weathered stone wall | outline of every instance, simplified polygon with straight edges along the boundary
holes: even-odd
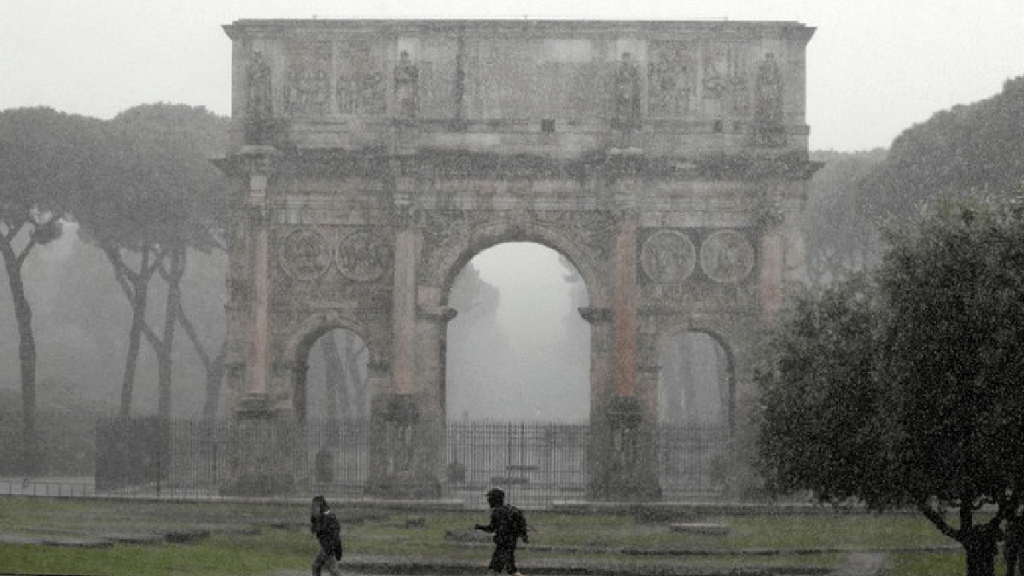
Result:
[[[577,157],[616,144],[608,126],[639,128],[647,154],[690,157],[717,152],[735,153],[751,146],[806,151],[804,53],[813,29],[791,22],[375,21],[242,21],[224,27],[234,41],[233,114],[237,119],[249,114],[271,117],[300,148],[468,148],[505,154],[534,152],[549,157]],[[394,142],[394,119],[416,120],[416,129]],[[234,142],[240,146],[245,134],[240,130]]]

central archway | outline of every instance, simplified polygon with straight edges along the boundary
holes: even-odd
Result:
[[[502,487],[517,504],[548,507],[553,500],[577,497],[587,488],[586,432],[591,410],[590,326],[579,313],[589,303],[583,278],[567,258],[551,248],[531,242],[505,242],[482,250],[463,266],[448,291],[448,305],[458,313],[447,325],[445,396],[448,452],[446,497],[463,500],[467,506],[484,506],[479,494],[481,485]]]
[[[448,325],[447,342],[446,406],[448,421],[527,421],[549,423],[584,423],[590,417],[590,327],[577,311],[588,304],[586,289],[577,270],[560,254],[539,244],[518,242],[500,244],[478,253],[459,273],[449,292],[449,306],[458,313]]]

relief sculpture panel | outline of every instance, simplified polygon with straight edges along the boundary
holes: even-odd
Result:
[[[748,70],[748,60],[742,47],[726,44],[706,46],[703,54],[702,65],[703,77],[702,86],[705,111],[708,115],[715,117],[745,117],[749,115]]]
[[[419,73],[417,65],[411,61],[408,51],[403,50],[400,55],[399,61],[394,70],[395,98],[396,115],[401,118],[412,118],[416,116],[418,105],[418,89]]]
[[[744,236],[735,230],[721,230],[711,234],[703,241],[700,251],[700,261],[703,272],[711,279],[720,283],[737,283],[747,278],[753,269],[755,256],[754,248]]]
[[[358,282],[368,282],[378,279],[388,270],[390,262],[390,242],[385,238],[376,237],[370,229],[358,229],[349,232],[341,239],[337,252],[337,260],[340,271],[345,277]]]
[[[756,284],[748,281],[755,267],[756,253],[752,244],[742,232],[730,229],[706,231],[671,229],[658,229],[651,232],[640,244],[638,251],[638,265],[644,279],[638,287],[642,299],[660,304],[692,309],[713,310],[748,307],[756,302]]]
[[[305,228],[294,231],[286,236],[281,246],[279,261],[284,272],[290,277],[299,281],[309,281],[318,278],[324,274],[330,266],[331,258],[331,249],[325,236],[316,230]]]
[[[369,42],[352,41],[337,45],[336,73],[337,81],[336,94],[339,114],[353,115],[351,114],[383,115],[386,107],[386,82],[380,57],[373,50]]]
[[[651,61],[649,65],[649,108],[651,117],[682,118],[689,116],[693,110],[693,100],[695,96],[696,58],[691,47],[686,44],[675,42],[661,42],[652,44],[651,51]]]
[[[758,68],[756,82],[755,127],[755,142],[759,145],[770,147],[784,146],[786,142],[784,123],[782,115],[783,111],[783,90],[782,77],[774,54],[769,52],[760,63]]]
[[[686,234],[680,231],[672,230],[660,230],[649,237],[643,244],[641,248],[640,260],[641,268],[650,280],[657,283],[679,283],[688,278],[695,269],[696,261],[696,249]]]
[[[274,279],[276,300],[282,303],[307,302],[338,302],[364,300],[367,294],[373,295],[369,300],[378,301],[387,291],[381,289],[381,283],[389,282],[393,258],[392,243],[385,229],[361,226],[321,227],[296,227],[288,226],[276,230]]]
[[[331,44],[319,41],[311,46],[305,45],[294,47],[289,52],[289,63],[286,74],[286,81],[283,92],[285,111],[290,116],[322,116],[330,113],[330,79],[329,74],[331,59]]]

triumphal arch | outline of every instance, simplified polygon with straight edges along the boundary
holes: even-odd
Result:
[[[750,412],[756,402],[752,374],[759,337],[790,293],[805,281],[800,219],[815,165],[808,161],[808,127],[805,120],[805,49],[814,29],[795,22],[303,20],[240,20],[225,27],[233,47],[233,138],[221,167],[231,177],[234,217],[230,238],[227,372],[233,428],[228,493],[263,493],[297,491],[308,464],[302,444],[306,360],[312,341],[329,330],[341,327],[358,334],[369,346],[372,432],[368,492],[390,497],[437,497],[445,477],[445,357],[447,324],[457,313],[446,300],[456,274],[476,253],[501,242],[530,241],[552,248],[571,260],[586,283],[590,305],[579,312],[591,327],[589,498],[658,499],[657,436],[659,348],[680,331],[704,332],[722,344],[730,361],[731,478],[742,479],[749,468]]]

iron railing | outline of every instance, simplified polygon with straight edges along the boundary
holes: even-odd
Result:
[[[216,497],[228,471],[228,427],[225,421],[185,420],[164,421],[144,435],[133,433],[132,442],[118,441],[116,431],[125,425],[114,418],[99,418],[93,423],[92,444],[82,449],[93,458],[94,475],[81,474],[81,462],[68,471],[50,469],[45,476],[28,477],[0,468],[0,494],[75,496],[102,495],[176,497]],[[585,500],[588,484],[589,425],[535,422],[456,421],[448,423],[446,439],[447,467],[441,482],[442,499],[462,501],[469,508],[485,507],[484,493],[488,487],[502,487],[517,505],[530,508],[548,508],[560,501]],[[658,457],[663,500],[677,502],[716,499],[723,491],[729,433],[725,426],[711,425],[662,425],[659,430]],[[294,460],[308,467],[295,475],[301,489],[338,498],[362,498],[369,479],[370,457],[370,423],[317,420],[306,425],[305,456]],[[111,459],[110,453],[120,451],[119,458]],[[60,442],[60,438],[47,438],[45,442]]]

